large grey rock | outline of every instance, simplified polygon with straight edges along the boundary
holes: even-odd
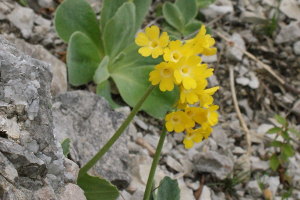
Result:
[[[111,109],[106,100],[95,94],[84,91],[72,91],[57,96],[53,109],[55,132],[61,142],[66,138],[70,138],[72,143],[72,149],[71,154],[72,158],[78,161],[82,165],[83,165],[96,154],[101,147],[106,143],[119,127],[125,118],[124,113],[118,112]],[[125,188],[129,185],[130,177],[127,171],[128,165],[128,151],[126,137],[128,130],[127,130],[104,156],[91,170],[91,174],[101,176],[108,179],[120,188]]]
[[[41,199],[39,197],[44,194],[50,195],[52,200],[60,198],[60,192],[68,181],[65,180],[64,159],[61,148],[54,136],[53,131],[53,125],[51,107],[52,104],[50,90],[51,74],[47,64],[34,59],[22,53],[7,41],[0,37],[0,123],[0,156],[1,160],[0,187],[0,199],[8,200],[12,199],[21,200]]]
[[[43,46],[39,45],[33,45],[28,43],[21,39],[6,35],[5,38],[11,42],[16,45],[17,48],[25,54],[26,54],[36,59],[41,60],[50,64],[50,68],[49,68],[52,74],[51,88],[51,92],[53,96],[67,91],[67,80],[66,65],[46,50]]]
[[[206,152],[200,152],[193,156],[193,161],[195,165],[195,169],[199,172],[206,172],[211,173],[220,179],[224,179],[232,172],[233,168],[233,163],[232,159],[226,156],[213,151],[208,151]]]

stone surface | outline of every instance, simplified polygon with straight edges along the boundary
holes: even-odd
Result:
[[[275,42],[281,44],[279,43],[290,42],[295,41],[300,38],[300,21],[294,21],[296,22],[291,22],[291,23],[285,26],[281,27],[281,29],[275,40]]]
[[[293,48],[294,52],[296,55],[300,55],[300,41],[298,41],[294,43]]]
[[[200,195],[200,200],[211,200],[212,198],[211,197],[211,193],[210,189],[206,186],[204,186],[202,190],[201,197]]]
[[[213,19],[221,15],[223,15],[227,13],[232,14],[233,12],[233,6],[231,1],[227,0],[217,0],[212,4],[207,7],[208,8],[201,9],[201,11],[204,15],[205,17],[209,19]]]
[[[262,192],[259,186],[257,181],[255,180],[251,180],[253,181],[249,181],[246,188],[247,188],[247,191],[254,197],[260,197],[262,194]]]
[[[98,152],[98,151],[111,137],[119,127],[126,117],[123,113],[112,110],[106,100],[93,93],[91,93],[84,91],[74,91],[58,95],[55,99],[55,103],[53,107],[54,124],[55,128],[54,131],[60,142],[67,138],[71,139],[72,146],[71,151],[71,157],[83,165]],[[91,170],[91,174],[100,176],[108,179],[120,188],[125,188],[129,185],[130,179],[129,175],[127,171],[128,165],[128,151],[126,139],[128,133],[128,129],[123,134],[107,153],[103,157]]]
[[[20,29],[21,32],[24,38],[28,38],[31,37],[34,20],[35,15],[33,11],[29,8],[24,7],[20,6],[15,6],[14,10],[7,16],[7,19],[19,29]]]
[[[86,200],[86,196],[85,198],[83,190],[79,187],[79,186],[75,184],[70,183],[66,185],[63,192],[62,192],[59,200]]]
[[[211,173],[220,179],[224,179],[232,172],[233,168],[233,162],[230,157],[225,156],[213,151],[208,151],[206,152],[200,152],[193,156],[193,161],[195,165],[195,169],[199,172],[206,172]]]
[[[16,38],[11,36],[5,36],[5,38],[15,44],[18,49],[24,53],[32,57],[33,58],[47,62],[50,66],[50,70],[53,76],[51,84],[51,92],[54,96],[60,93],[66,92],[67,88],[67,78],[66,65],[46,50],[43,46],[39,45],[33,45],[28,43],[21,39]]]
[[[297,3],[297,0],[282,0],[279,8],[281,12],[282,12],[290,18],[300,20],[300,11],[299,0]]]
[[[63,163],[64,159],[61,147],[55,137],[53,131],[53,122],[52,113],[50,109],[52,105],[50,90],[51,74],[47,64],[32,58],[22,53],[6,40],[0,37],[0,106],[0,132],[1,130],[0,145],[1,171],[0,176],[0,199],[20,199],[24,200],[39,199],[59,199],[60,191],[68,182],[65,178],[64,174],[65,172]]]
[[[227,48],[227,50],[226,54],[228,57],[229,58],[235,61],[241,61],[244,53],[241,51],[246,49],[244,40],[243,39],[238,33],[234,33],[230,38],[230,40],[234,43],[233,46]]]

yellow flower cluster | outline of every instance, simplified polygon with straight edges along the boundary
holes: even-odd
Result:
[[[151,56],[155,58],[163,56],[164,61],[155,66],[154,70],[150,74],[149,81],[154,85],[159,85],[160,91],[172,91],[176,84],[180,90],[180,97],[177,106],[177,110],[167,114],[165,118],[166,122],[166,127],[169,132],[174,131],[178,133],[185,131],[185,138],[183,142],[186,148],[191,148],[196,143],[200,142],[209,136],[212,131],[211,127],[218,123],[218,114],[216,111],[219,107],[213,104],[213,99],[212,95],[220,88],[216,87],[205,89],[208,83],[206,79],[213,74],[213,70],[203,63],[200,54],[205,55],[212,55],[216,54],[216,48],[213,48],[215,41],[206,31],[205,26],[201,27],[197,35],[193,38],[189,40],[183,41],[178,40],[170,41],[168,34],[164,32],[160,34],[160,29],[156,26],[146,27],[145,32],[139,32],[135,40],[136,44],[141,47],[138,52],[143,56]]]

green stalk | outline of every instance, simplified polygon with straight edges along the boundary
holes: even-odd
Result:
[[[167,134],[165,126],[164,126],[161,134],[160,137],[155,154],[153,159],[152,164],[148,178],[146,187],[143,200],[149,200],[152,190],[152,186],[156,169],[159,161],[160,156],[164,142],[166,135]]]
[[[141,98],[133,109],[129,115],[123,123],[115,133],[110,139],[98,152],[95,156],[80,169],[78,178],[79,177],[80,177],[88,172],[88,170],[94,166],[98,160],[102,159],[101,158],[110,148],[117,140],[121,135],[123,132],[127,127],[134,117],[139,110],[142,105],[152,91],[155,87],[155,86],[150,85],[143,96]]]

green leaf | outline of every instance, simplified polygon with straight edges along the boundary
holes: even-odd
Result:
[[[61,144],[63,151],[64,156],[66,156],[67,158],[67,156],[70,152],[70,144],[71,140],[69,138],[65,138],[67,139],[63,140]]]
[[[149,10],[149,6],[150,6],[152,1],[150,0],[135,0],[132,2],[134,2],[136,9],[135,8],[136,12],[136,17],[135,32],[140,28],[143,22],[145,17]]]
[[[131,2],[127,2],[122,5],[117,11],[113,18],[107,22],[103,32],[103,41],[104,45],[105,53],[110,56],[111,59],[114,59],[117,54],[130,44],[134,39],[135,29],[135,5]]]
[[[119,107],[121,106],[116,103],[115,103],[111,96],[111,92],[110,81],[108,80],[103,81],[100,85],[99,83],[97,86],[96,91],[97,94],[103,97],[109,102],[110,106],[114,109]]]
[[[180,198],[180,190],[178,186],[177,180],[174,180],[169,177],[166,176],[160,183],[157,193],[157,200],[179,200]]]
[[[284,126],[288,125],[287,124],[287,122],[285,118],[279,115],[275,115],[274,117],[278,123],[279,123]]]
[[[107,56],[105,56],[99,65],[96,71],[95,70],[94,78],[94,82],[97,84],[99,84],[107,80],[109,77],[110,76],[108,71],[109,57]]]
[[[266,132],[269,134],[273,134],[278,133],[282,131],[282,129],[278,127],[274,127],[270,129]]]
[[[74,32],[79,31],[83,33],[90,38],[97,47],[101,50],[100,32],[99,28],[99,24],[96,18],[96,16],[91,7],[85,0],[64,0],[59,6],[56,11],[55,17],[54,21],[56,30],[60,38],[67,42],[68,42],[71,36]]]
[[[282,152],[288,157],[290,157],[294,156],[294,152],[295,154],[293,146],[290,144],[283,144],[281,148],[282,148]]]
[[[109,68],[111,76],[115,82],[120,93],[125,102],[131,106],[135,106],[138,101],[142,96],[150,84],[149,80],[149,72],[153,70],[154,66],[160,62],[160,58],[155,60],[150,57],[146,58],[143,57],[138,54],[138,48],[134,43],[123,52],[119,60],[112,64]],[[161,92],[157,86],[152,92],[144,103],[142,109],[152,116],[158,118],[163,118],[166,112],[170,110],[175,103],[178,98],[178,90],[177,88],[171,92]]]
[[[271,146],[276,147],[280,147],[285,143],[283,143],[279,141],[272,141],[270,144]]]
[[[100,55],[98,50],[94,43],[84,33],[78,32],[72,33],[67,51],[67,59],[68,73],[69,81],[72,85],[77,86],[88,83],[89,81],[93,80],[94,73],[98,66],[100,62]]]
[[[275,171],[276,171],[279,166],[280,163],[278,158],[275,154],[273,155],[272,155],[269,161],[269,164],[272,170]]]
[[[196,3],[198,8],[203,8],[207,7],[211,4],[215,2],[215,0],[197,0]]]
[[[188,24],[192,19],[196,17],[197,13],[197,9],[196,2],[195,0],[176,0],[175,3],[175,4],[180,11],[184,19],[184,24]]]
[[[118,9],[123,3],[127,2],[127,0],[104,0],[103,3],[103,5],[101,11],[101,15],[100,22],[101,30],[104,30],[105,26],[110,19],[114,16]]]
[[[283,139],[288,140],[290,140],[290,137],[287,131],[283,131],[282,130],[281,135],[283,138]]]
[[[183,33],[184,36],[188,36],[194,33],[199,30],[202,24],[200,21],[196,20],[192,20],[190,23],[186,24],[184,28]]]
[[[100,200],[98,199],[105,200],[116,200],[119,195],[117,188],[108,181],[104,179],[97,177],[91,176],[87,174],[84,174],[78,178],[77,183],[83,190],[87,200]]]
[[[181,13],[179,9],[173,4],[169,2],[166,2],[163,7],[163,15],[165,19],[169,24],[175,28],[181,33],[184,27],[184,18]]]

